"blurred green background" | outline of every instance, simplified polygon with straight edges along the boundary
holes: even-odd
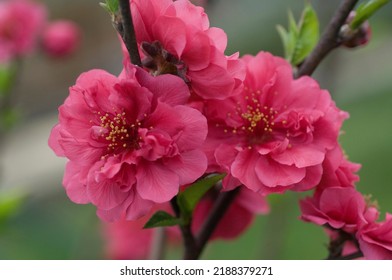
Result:
[[[83,37],[80,51],[68,60],[48,60],[39,54],[28,58],[25,62],[23,71],[15,88],[16,103],[22,114],[22,120],[16,128],[7,135],[4,144],[0,149],[0,193],[4,196],[22,194],[25,199],[18,205],[14,200],[15,211],[8,217],[0,210],[0,259],[104,259],[101,224],[96,216],[94,207],[90,205],[77,205],[69,201],[61,185],[64,160],[55,157],[46,144],[52,126],[56,123],[58,107],[68,94],[68,87],[72,85],[80,73],[95,68],[102,68],[116,75],[120,72],[122,64],[121,52],[115,32],[105,11],[98,6],[99,0],[45,0],[52,18],[65,18],[75,20],[82,27]],[[372,39],[368,46],[356,50],[338,49],[324,61],[315,74],[322,87],[330,90],[338,106],[350,113],[350,119],[345,122],[341,142],[351,161],[361,163],[359,190],[365,194],[371,194],[379,203],[382,212],[392,212],[391,161],[392,153],[392,56],[390,52],[392,46],[391,25],[392,4],[390,4],[371,19]],[[327,239],[322,229],[314,225],[299,221],[298,198],[307,194],[289,193],[271,196],[271,215],[258,217],[250,229],[238,239],[231,241],[216,241],[207,247],[203,259],[324,259],[327,254]],[[290,8],[297,19],[305,1],[261,0],[214,0],[207,9],[212,26],[223,28],[229,36],[228,54],[239,51],[241,55],[248,53],[255,54],[260,50],[269,51],[276,55],[283,55],[282,46],[276,28],[277,23],[287,27],[287,12]],[[340,1],[312,1],[319,15],[322,29]],[[166,254],[168,258],[180,258],[180,249],[175,249]]]

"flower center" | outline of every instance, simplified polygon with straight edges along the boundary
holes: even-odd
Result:
[[[225,133],[231,133],[246,136],[248,148],[255,144],[260,144],[267,141],[271,138],[275,124],[275,116],[279,113],[272,107],[260,104],[260,90],[256,91],[253,91],[249,94],[245,95],[243,101],[238,101],[236,106],[235,115],[228,113],[227,118],[235,120],[234,123],[242,124],[230,130],[224,129]],[[249,91],[246,87],[245,90]]]
[[[103,141],[107,143],[107,149],[108,153],[117,153],[125,149],[130,149],[134,150],[140,148],[139,143],[141,139],[138,135],[138,130],[141,125],[140,121],[136,119],[134,123],[129,123],[126,117],[126,112],[111,114],[107,113],[103,115],[102,113],[98,112],[100,122],[99,135]]]

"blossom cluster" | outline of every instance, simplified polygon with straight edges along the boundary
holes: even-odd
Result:
[[[70,199],[76,203],[93,203],[97,208],[97,216],[108,222],[116,222],[110,232],[122,232],[122,225],[135,224],[126,231],[131,235],[141,232],[140,219],[145,220],[153,210],[168,204],[179,192],[183,186],[191,184],[203,176],[214,173],[226,173],[220,189],[211,191],[199,202],[193,214],[192,230],[196,232],[200,227],[219,193],[239,188],[239,193],[214,232],[212,238],[234,238],[243,232],[251,222],[254,215],[269,212],[265,197],[272,193],[315,190],[314,197],[301,201],[302,219],[355,235],[366,258],[376,258],[381,250],[386,256],[392,252],[383,240],[392,240],[387,232],[392,216],[388,215],[386,222],[376,223],[377,211],[366,204],[363,198],[354,188],[359,165],[349,162],[345,157],[338,141],[341,126],[348,114],[338,108],[327,90],[321,89],[315,80],[307,76],[294,79],[292,66],[283,59],[263,51],[254,56],[225,55],[227,37],[222,29],[210,26],[208,17],[203,9],[186,0],[129,0],[142,66],[132,65],[128,53],[124,50],[124,68],[117,77],[103,70],[92,70],[80,75],[64,103],[59,109],[59,122],[53,129],[49,138],[49,144],[56,154],[68,159],[63,184]],[[151,243],[151,234],[144,237]],[[135,257],[145,256],[144,250]]]
[[[48,11],[44,5],[32,0],[6,0],[0,2],[0,64],[5,64],[29,54],[33,52],[39,43],[43,50],[48,54],[55,57],[59,57],[67,55],[73,52],[77,46],[80,35],[79,29],[73,22],[66,20],[59,20],[51,22],[47,21]]]
[[[302,220],[324,226],[329,234],[331,239],[331,250],[334,250],[333,246],[338,246],[344,250],[338,254],[348,255],[351,253],[362,252],[364,259],[392,259],[392,247],[390,246],[392,238],[392,215],[387,212],[385,221],[379,222],[378,219],[380,214],[376,204],[371,202],[370,197],[363,196],[355,187],[354,183],[360,179],[354,174],[360,167],[360,165],[349,162],[345,157],[340,149],[336,149],[328,155],[324,165],[325,173],[321,182],[316,188],[312,197],[308,197],[300,201],[301,215]]]

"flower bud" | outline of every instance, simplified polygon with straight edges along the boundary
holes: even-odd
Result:
[[[75,51],[79,44],[80,38],[80,32],[78,26],[74,23],[70,21],[64,20],[58,20],[48,25],[45,29],[42,36],[42,46],[45,52],[49,55],[55,57],[63,57],[71,54]]]
[[[366,21],[356,29],[351,29],[350,24],[355,17],[355,13],[356,12],[352,11],[349,16],[347,20],[345,25],[342,26],[340,34],[342,39],[343,40],[342,45],[348,48],[353,48],[366,45],[369,41],[371,37],[371,30],[370,25],[368,21]]]

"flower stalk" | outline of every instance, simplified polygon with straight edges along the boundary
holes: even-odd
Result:
[[[334,49],[340,46],[342,42],[341,38],[339,35],[342,26],[345,24],[346,20],[350,13],[354,8],[358,1],[359,0],[344,0],[341,4],[336,11],[321,37],[319,42],[314,49],[303,63],[299,68],[296,74],[296,78],[306,75],[311,75],[324,58]]]
[[[121,30],[117,30],[121,33],[120,34],[129,53],[132,64],[139,66],[141,66],[141,61],[138,49],[134,27],[132,18],[131,14],[131,10],[129,0],[119,0],[119,8],[121,16]]]

